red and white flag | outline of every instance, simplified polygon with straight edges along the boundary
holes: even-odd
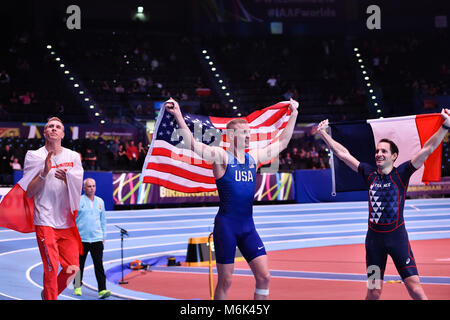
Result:
[[[44,168],[45,156],[41,149],[28,151],[25,160],[25,166],[24,175],[2,199],[0,203],[0,226],[24,233],[30,233],[35,231],[33,220],[34,212],[34,198],[28,198],[26,192],[29,184],[39,173]],[[76,166],[69,163],[65,163],[58,166],[66,166],[71,167],[66,173],[70,209],[75,222],[77,212],[80,202],[83,174],[83,170],[80,164]]]
[[[142,172],[142,182],[156,184],[177,191],[188,193],[216,191],[216,186],[211,163],[201,159],[201,157],[185,147],[182,136],[178,130],[177,122],[172,115],[161,108],[154,131],[151,145],[145,160]],[[266,146],[277,140],[288,121],[291,114],[289,107],[290,101],[284,101],[252,113],[246,117],[241,117],[249,123],[251,136],[249,150]],[[183,113],[184,118],[195,139],[209,145],[226,148],[230,145],[226,140],[226,125],[232,118],[212,117]]]
[[[439,128],[443,122],[441,114],[435,113],[427,114],[348,122],[330,124],[332,137],[337,141],[346,147],[353,156],[360,161],[370,163],[375,166],[375,147],[381,139],[387,138],[393,141],[399,147],[399,153],[395,165],[399,165],[404,162],[410,160],[419,152],[426,142]],[[358,174],[354,172],[335,156],[334,156],[332,165],[333,189],[338,192],[364,190],[366,189],[365,183]],[[410,181],[410,185],[422,185],[431,182],[440,181],[441,175],[442,142],[428,158],[423,166],[416,171],[411,177]]]

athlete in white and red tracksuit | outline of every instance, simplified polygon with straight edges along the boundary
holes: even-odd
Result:
[[[64,136],[64,126],[59,118],[50,118],[44,128],[45,145],[39,149],[27,152],[24,165],[24,177],[31,174],[34,176],[26,187],[27,198],[34,198],[34,214],[33,219],[37,240],[44,269],[43,281],[44,287],[41,297],[46,300],[56,300],[58,296],[72,280],[79,268],[79,254],[82,249],[79,235],[75,222],[76,213],[80,200],[83,175],[83,170],[79,154],[61,146],[61,141]],[[59,263],[63,269],[58,274]]]

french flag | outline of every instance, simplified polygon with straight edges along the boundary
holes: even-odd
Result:
[[[436,113],[368,120],[353,122],[331,123],[330,125],[332,138],[345,146],[354,157],[361,162],[366,162],[376,166],[375,161],[375,151],[377,143],[384,138],[392,140],[399,147],[399,155],[393,166],[397,166],[404,162],[412,159],[420,150],[429,138],[439,129],[443,122],[442,114]],[[333,192],[340,192],[366,190],[365,183],[358,174],[351,169],[334,155],[331,160],[332,177],[333,185]],[[424,165],[413,174],[410,180],[410,185],[420,185],[440,181],[441,175],[442,142],[437,149],[429,156]]]

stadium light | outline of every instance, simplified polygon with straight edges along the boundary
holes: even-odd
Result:
[[[75,82],[74,87],[79,87],[79,84],[76,83]]]
[[[227,96],[230,96],[230,93],[228,92],[224,94]]]
[[[377,109],[377,113],[381,113],[381,109]]]
[[[60,67],[63,68],[66,66],[64,64],[60,64]]]
[[[364,69],[362,72],[362,74],[366,74],[367,73]]]
[[[53,55],[56,53],[53,51],[51,51],[50,54]]]
[[[358,59],[358,61],[360,64],[363,60],[362,59]]]
[[[235,110],[239,107],[236,106],[233,106],[232,109]]]
[[[355,53],[356,52],[359,50],[356,46],[354,49]]]
[[[373,89],[370,89],[369,92],[372,93],[373,93]]]
[[[65,74],[69,74],[70,72],[67,70],[64,71]]]
[[[369,80],[369,77],[367,76],[363,79],[368,80]]]
[[[222,86],[222,88],[221,86],[222,90],[226,90],[226,86]]]
[[[54,60],[59,61],[60,61],[60,58],[58,57]]]
[[[207,53],[207,50],[202,50],[202,53],[205,54]]]
[[[74,77],[70,77],[69,80],[74,81]]]
[[[97,117],[100,115],[97,111],[94,115]]]
[[[51,49],[53,47],[51,45],[47,45],[46,47],[47,49]]]
[[[89,107],[91,108],[89,109],[94,109],[95,107],[95,106],[91,104]]]
[[[86,97],[84,100],[87,102],[89,101],[89,98]]]
[[[79,91],[79,94],[82,95],[84,94],[84,91]]]
[[[356,57],[360,57],[360,53],[356,53]]]
[[[364,65],[359,66],[363,69],[364,67]]]
[[[241,113],[237,113],[237,116],[241,116],[242,114]]]
[[[366,85],[369,87],[371,86],[371,83],[368,82]]]
[[[219,79],[218,81],[219,83],[223,83],[223,80]]]
[[[100,123],[103,124],[105,123],[105,120],[101,120]]]
[[[374,106],[378,106],[378,102],[377,104],[375,101]]]
[[[371,98],[374,100],[376,99],[376,96],[374,95],[373,94]]]
[[[137,12],[142,14],[144,11],[144,7],[140,6],[137,7]]]
[[[209,65],[213,65],[213,62],[211,61],[209,61]]]
[[[210,56],[206,55],[205,58],[207,60],[211,59],[210,58]]]
[[[217,72],[215,75],[215,77],[219,77],[220,76]],[[216,70],[211,70],[214,71]]]
[[[232,103],[235,101],[233,99],[229,99],[229,102]]]

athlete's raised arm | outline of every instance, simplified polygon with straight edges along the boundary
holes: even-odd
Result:
[[[328,118],[320,123],[317,129],[317,133],[338,158],[341,160],[353,170],[357,172],[360,162],[355,158],[351,155],[347,148],[346,148],[341,144],[334,140],[327,132],[328,124]]]
[[[291,115],[286,126],[280,136],[278,140],[271,144],[263,148],[258,149],[250,151],[250,153],[257,163],[266,162],[276,157],[287,147],[292,136],[298,114],[298,102],[292,99],[291,98],[289,108],[291,112]]]
[[[418,169],[423,165],[426,160],[440,144],[446,135],[450,127],[450,109],[442,109],[441,114],[444,119],[444,123],[427,141],[419,152],[412,158],[411,162],[414,167]]]
[[[183,138],[187,146],[204,160],[212,162],[220,163],[224,163],[226,156],[226,152],[222,148],[218,147],[212,147],[205,144],[201,142],[196,140],[187,125],[184,119],[180,108],[178,103],[173,99],[171,98],[164,103],[166,111],[173,115],[178,124],[179,128],[179,133]]]

